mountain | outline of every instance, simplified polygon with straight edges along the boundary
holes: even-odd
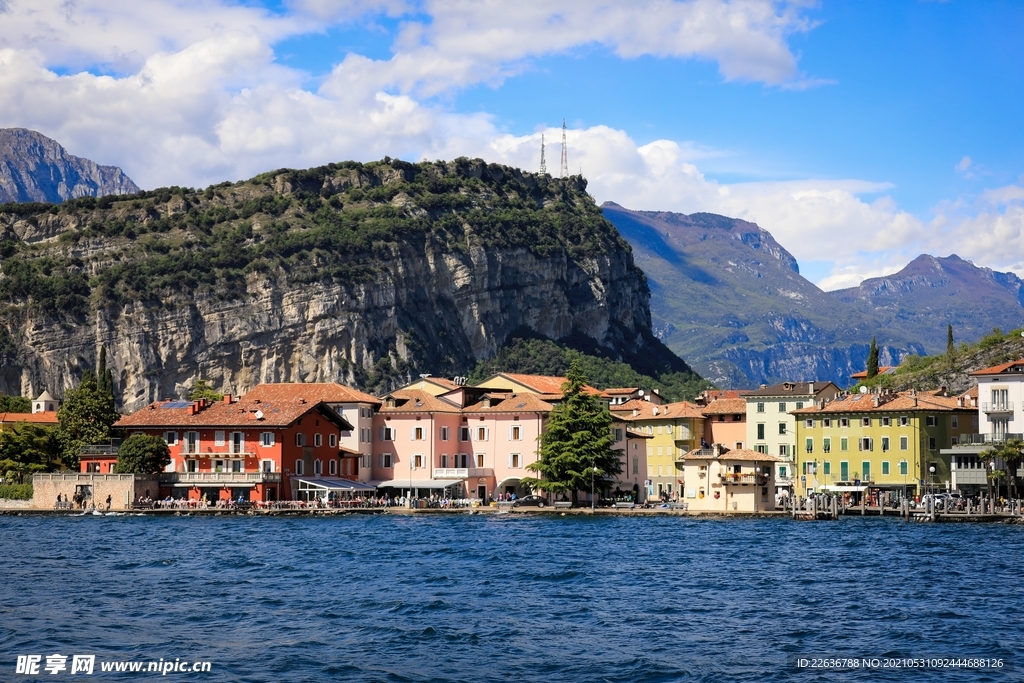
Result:
[[[1024,325],[1024,281],[1011,273],[1003,273],[980,267],[953,254],[945,258],[921,255],[895,274],[866,280],[857,287],[829,292],[833,297],[879,319],[885,328],[898,327],[914,338],[920,340],[931,353],[945,352],[948,324],[952,324],[957,340],[975,341],[996,327],[1007,330]]]
[[[692,372],[651,331],[648,286],[627,245],[593,202],[581,177],[558,179],[471,159],[414,164],[388,159],[370,164],[347,162],[301,171],[282,169],[238,183],[224,183],[199,191],[174,187],[126,196],[85,197],[58,204],[7,204],[0,209],[0,393],[34,395],[43,387],[60,394],[96,363],[100,348],[105,346],[120,403],[131,411],[163,397],[179,396],[200,377],[226,393],[242,393],[261,382],[338,381],[375,391],[388,390],[422,373],[465,375],[480,361],[494,357],[510,338],[530,336],[584,345],[647,374]]]
[[[59,143],[37,132],[21,128],[0,129],[0,203],[15,202],[46,202],[57,203],[78,197],[129,194],[139,192],[139,188],[119,167],[98,165],[93,161],[69,154]]]
[[[850,374],[864,369],[871,337],[878,336],[882,365],[895,364],[908,353],[923,353],[922,345],[898,328],[885,328],[874,315],[826,293],[800,275],[797,260],[764,229],[746,221],[705,213],[687,215],[667,212],[632,211],[610,202],[601,205],[604,213],[633,248],[634,257],[649,279],[653,328],[668,347],[689,361],[704,377],[723,387],[745,388],[785,381],[829,380],[845,387]]]

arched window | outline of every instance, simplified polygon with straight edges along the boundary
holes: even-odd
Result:
[[[314,461],[314,475],[318,476],[322,474],[322,462],[318,459]]]
[[[297,460],[295,464],[295,475],[302,475],[304,468],[304,462],[301,460]]]

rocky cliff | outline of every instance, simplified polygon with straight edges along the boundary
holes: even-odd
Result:
[[[73,384],[105,345],[120,401],[129,411],[161,397],[178,396],[199,377],[228,392],[242,393],[261,381],[338,381],[375,390],[387,389],[420,373],[466,374],[477,360],[492,357],[511,334],[524,330],[553,339],[587,338],[615,358],[642,359],[650,366],[672,371],[690,371],[651,334],[647,284],[628,247],[586,193],[583,178],[554,179],[464,159],[449,163],[346,163],[305,171],[282,170],[236,184],[226,183],[197,192],[173,187],[123,198],[77,199],[59,206],[17,205],[0,214],[1,300],[5,306],[0,327],[0,392],[33,395],[43,388],[59,393]]]
[[[637,263],[648,276],[652,293],[651,306],[654,330],[671,349],[688,360],[706,378],[723,387],[747,388],[787,380],[802,381],[829,380],[846,387],[850,375],[865,368],[870,339],[877,334],[882,364],[895,364],[909,353],[923,353],[922,345],[896,327],[886,327],[877,316],[824,292],[800,275],[797,261],[768,231],[742,220],[704,213],[687,215],[665,212],[631,211],[611,202],[603,205],[603,212],[632,246]]]
[[[0,129],[0,203],[15,202],[46,202],[57,203],[76,197],[133,194],[140,189],[119,167],[98,165],[91,160],[71,155],[57,142],[37,132],[21,128]]]

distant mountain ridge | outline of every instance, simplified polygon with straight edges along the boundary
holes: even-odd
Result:
[[[0,129],[0,203],[17,202],[43,202],[58,203],[77,197],[134,194],[141,189],[118,167],[100,165],[90,160],[72,155],[57,142],[35,131],[22,128]]]
[[[706,213],[686,215],[668,212],[631,211],[611,202],[602,205],[603,212],[633,248],[635,261],[646,272],[651,292],[652,325],[663,341],[705,377],[723,387],[753,387],[785,380],[830,380],[845,386],[851,373],[864,369],[871,337],[878,334],[883,364],[895,364],[908,353],[924,353],[923,346],[910,336],[881,328],[877,317],[838,300],[801,276],[796,259],[767,231],[747,221]]]

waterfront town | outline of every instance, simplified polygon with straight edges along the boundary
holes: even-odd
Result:
[[[552,409],[562,401],[565,377],[498,373],[477,384],[427,375],[380,398],[337,383],[259,384],[243,396],[224,395],[222,399],[160,400],[119,419],[114,426],[126,436],[144,434],[161,438],[171,454],[164,472],[150,476],[115,473],[120,440],[83,447],[78,471],[34,474],[34,507],[96,507],[119,510],[151,504],[181,507],[328,505],[370,500],[393,505],[471,506],[528,501],[539,506],[570,506],[568,496],[538,496],[523,481],[538,475],[528,467],[540,458],[540,440]],[[661,506],[695,512],[756,513],[785,509],[794,501],[828,493],[849,505],[892,506],[919,503],[924,495],[969,498],[991,493],[992,472],[1005,464],[983,453],[1024,433],[1024,359],[972,372],[977,385],[958,396],[941,389],[925,391],[843,390],[830,382],[785,382],[752,390],[706,390],[693,402],[666,402],[655,389],[582,387],[609,411],[621,472],[602,474],[589,491],[579,491],[577,505]],[[59,401],[45,391],[32,402],[32,414],[0,413],[0,430],[22,423],[56,424]]]

